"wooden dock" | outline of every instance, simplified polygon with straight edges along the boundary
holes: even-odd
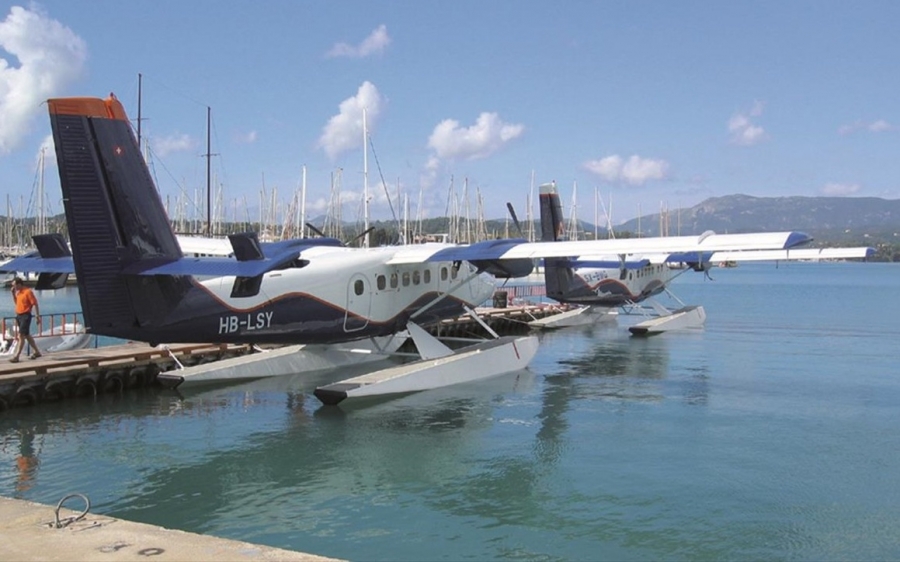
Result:
[[[220,344],[173,344],[168,346],[152,347],[144,343],[130,343],[46,354],[34,361],[23,354],[18,363],[10,363],[8,359],[0,358],[0,410],[77,397],[94,397],[104,392],[120,393],[128,390],[157,384],[157,374],[177,368],[181,365],[190,366],[253,353],[259,348],[248,345]],[[478,308],[479,315],[493,330],[502,335],[515,335],[529,332],[528,322],[563,312],[569,308],[563,305],[548,304],[534,305],[529,304],[497,308]],[[481,325],[467,314],[430,327],[428,331],[439,337],[486,337],[487,333]]]
[[[501,308],[489,307],[479,307],[477,311],[480,317],[495,331],[501,335],[517,335],[528,333],[531,329],[527,324],[532,321],[564,312],[572,308],[566,304],[533,304],[513,305]],[[488,337],[489,335],[477,321],[468,315],[464,315],[456,318],[446,319],[433,326],[428,327],[429,332],[438,337]]]
[[[0,410],[15,406],[32,405],[40,401],[48,401],[79,396],[94,396],[102,392],[118,392],[155,383],[157,373],[177,367],[177,363],[187,366],[252,352],[250,346],[218,344],[175,344],[164,347],[152,347],[144,343],[131,343],[47,354],[32,360],[23,355],[17,364],[0,358]]]

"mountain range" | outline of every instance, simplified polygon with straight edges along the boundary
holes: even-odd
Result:
[[[616,227],[616,230],[644,236],[656,236],[668,229],[668,235],[691,235],[710,230],[720,233],[739,233],[743,232],[797,230],[806,232],[820,240],[832,240],[849,241],[875,238],[887,242],[900,243],[900,201],[871,197],[759,197],[738,194],[726,196],[710,198],[694,206],[635,218]]]

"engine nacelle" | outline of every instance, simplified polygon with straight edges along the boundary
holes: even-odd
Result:
[[[493,260],[474,260],[470,262],[476,266],[479,272],[484,272],[489,274],[496,278],[506,279],[524,277],[533,272],[534,268],[534,261],[529,258],[515,258],[517,259]]]

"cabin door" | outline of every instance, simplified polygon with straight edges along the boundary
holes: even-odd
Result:
[[[370,281],[363,275],[358,273],[352,276],[347,287],[347,297],[346,312],[344,322],[344,328],[345,332],[351,332],[361,330],[368,325],[369,317],[371,312],[372,296],[372,287]]]

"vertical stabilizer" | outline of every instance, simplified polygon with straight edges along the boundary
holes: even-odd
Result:
[[[590,293],[589,288],[575,275],[573,270],[568,264],[569,258],[546,258],[544,262],[544,269],[546,293],[548,297],[563,302],[570,298]],[[542,237],[541,242],[554,242],[566,239],[562,207],[555,182],[540,185],[540,220]]]
[[[86,324],[96,333],[116,333],[120,327],[151,325],[159,321],[178,303],[189,286],[189,279],[174,277],[141,277],[122,275],[123,268],[137,263],[160,264],[180,259],[182,254],[146,165],[141,155],[123,107],[115,96],[106,99],[88,98],[50,99],[48,103],[68,229]]]

